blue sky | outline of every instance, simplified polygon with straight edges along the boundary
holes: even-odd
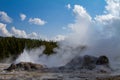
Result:
[[[67,27],[69,23],[74,23],[75,19],[75,16],[73,12],[73,8],[75,4],[83,6],[90,15],[90,16],[95,17],[96,15],[100,15],[104,13],[106,2],[103,0],[0,0],[0,11],[2,11],[6,12],[9,17],[12,18],[12,22],[8,23],[1,20],[0,22],[6,24],[6,28],[7,28],[9,32],[13,26],[17,29],[22,30],[29,34],[29,33],[34,32],[38,34],[38,35],[42,35],[48,37],[52,37],[61,34],[61,35],[65,35],[69,33],[71,31],[64,29],[63,28],[63,27]],[[45,21],[45,24],[43,25],[37,25],[33,23],[30,23],[29,20],[31,18],[40,18],[41,20]],[[22,21],[20,17],[20,14],[25,14],[26,16],[25,20]],[[69,9],[68,10],[67,6],[69,3],[71,8]]]

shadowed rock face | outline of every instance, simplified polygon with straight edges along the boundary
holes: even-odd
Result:
[[[11,66],[4,70],[10,71],[15,70],[28,70],[26,71],[33,70],[38,70],[43,68],[43,65],[31,63],[32,62],[21,62],[17,64],[14,64],[14,63],[10,65]]]
[[[80,68],[90,69],[91,70],[95,68],[96,66],[96,64],[95,64],[97,60],[97,58],[92,56],[86,55],[83,57],[83,63],[81,65],[83,66]]]
[[[63,66],[59,68],[73,69],[87,69],[91,70],[94,69],[99,65],[109,68],[109,59],[105,56],[96,57],[87,55],[86,55],[82,57],[77,57],[76,59],[76,57],[69,62],[69,63],[64,66]]]
[[[100,56],[97,60],[96,64],[99,65],[105,65],[109,64],[109,61],[107,57],[105,56]]]

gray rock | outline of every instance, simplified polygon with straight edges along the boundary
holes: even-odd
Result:
[[[105,56],[96,57],[87,55],[86,55],[82,57],[81,56],[73,58],[69,63],[64,66],[58,68],[62,70],[65,69],[69,69],[74,70],[78,69],[76,70],[81,69],[87,69],[91,70],[95,69],[97,65],[101,65],[102,67],[102,65],[109,68],[109,59]]]
[[[99,65],[105,65],[109,64],[109,60],[106,56],[102,55],[104,56],[100,56],[97,60],[96,64]]]

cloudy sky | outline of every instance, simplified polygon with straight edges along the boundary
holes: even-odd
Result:
[[[78,28],[82,25],[82,26],[86,26],[89,23],[91,23],[90,24],[94,22],[102,25],[106,27],[107,23],[113,22],[116,20],[119,24],[120,18],[120,1],[118,0],[0,0],[0,36],[12,36],[26,38],[35,38],[40,39],[38,38],[49,39],[61,40],[63,39],[67,36],[73,32],[85,31],[83,30],[85,29]],[[86,25],[83,25],[80,23],[85,23]],[[110,26],[114,23],[110,23],[112,24],[108,26]],[[97,26],[98,25],[95,25],[99,28],[101,28]]]

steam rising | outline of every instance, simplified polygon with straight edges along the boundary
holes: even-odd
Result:
[[[33,62],[34,63],[46,65],[48,67],[55,67],[62,66],[69,62],[71,59],[77,55],[82,51],[84,47],[83,48],[79,46],[77,47],[73,47],[66,45],[61,45],[61,47],[59,48],[55,48],[54,50],[55,54],[48,56],[44,54],[43,53],[44,49],[45,51],[45,47],[43,46],[40,47],[35,49],[30,50],[30,51],[25,49],[24,51],[18,58],[15,62],[15,63],[24,62]]]
[[[115,68],[120,66],[119,62],[120,60],[120,29],[120,15],[119,0],[106,0],[107,3],[106,10],[107,13],[103,15],[98,15],[94,18],[91,17],[83,7],[79,5],[75,5],[73,11],[75,15],[76,19],[74,23],[68,25],[68,27],[72,32],[69,36],[65,36],[67,37],[62,41],[58,42],[59,48],[55,48],[53,52],[57,53],[49,56],[44,55],[43,52],[45,48],[46,47],[42,46],[40,48],[29,50],[31,51],[26,50],[22,53],[16,61],[16,63],[22,61],[28,61],[43,64],[48,66],[49,67],[53,67],[65,65],[67,63],[73,58],[76,56],[84,55],[88,54],[89,55],[97,56],[104,55],[108,56],[111,62],[110,62],[113,67],[115,67]],[[83,51],[82,46],[86,46],[86,49],[84,50]],[[110,7],[112,8],[114,7],[115,9],[116,10],[112,10],[108,8]],[[113,6],[111,6],[112,4]]]
[[[15,63],[24,62],[34,62],[32,63],[38,62],[37,59],[39,59],[39,56],[42,55],[43,52],[45,48],[46,47],[42,46],[40,47],[35,49],[29,50],[31,51],[24,49],[24,50],[22,54],[16,59]]]

